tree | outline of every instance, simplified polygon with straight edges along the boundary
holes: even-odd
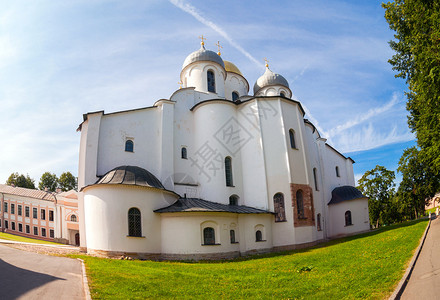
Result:
[[[409,88],[407,95],[407,109],[410,114],[408,118],[409,127],[416,134],[418,146],[420,147],[418,158],[425,165],[430,165],[435,174],[440,174],[440,49],[440,2],[425,0],[397,0],[382,5],[386,9],[385,17],[391,29],[397,32],[394,36],[396,40],[389,42],[390,46],[396,53],[389,61],[397,73],[396,77],[405,78]]]
[[[6,182],[7,185],[15,185],[16,187],[20,187],[32,189],[35,189],[34,179],[30,178],[28,174],[25,176],[22,174],[19,175],[17,172],[11,174]]]
[[[68,191],[74,189],[76,189],[77,184],[76,182],[76,178],[69,172],[66,172],[62,173],[58,180],[59,184],[59,188],[60,187],[62,191]]]
[[[386,169],[385,167],[377,165],[374,169],[366,172],[360,179],[358,188],[365,196],[369,197],[368,203],[369,207],[370,224],[376,224],[375,227],[385,224],[390,224],[396,221],[396,208],[392,200],[395,194],[394,187],[395,186],[394,182],[395,176],[394,172]]]
[[[56,175],[49,172],[44,172],[46,173],[43,173],[40,179],[39,186],[38,186],[40,190],[45,190],[47,187],[48,191],[55,192],[56,189],[58,185],[58,179]]]

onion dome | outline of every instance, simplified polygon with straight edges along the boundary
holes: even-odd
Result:
[[[225,66],[224,62],[220,56],[216,53],[212,51],[208,50],[206,50],[203,44],[202,44],[200,49],[188,55],[183,64],[182,69],[182,70],[189,65],[196,62],[203,61],[209,61],[214,62],[220,65],[224,68],[225,68]]]
[[[119,184],[140,186],[157,188],[161,189],[165,189],[160,180],[148,171],[142,168],[135,166],[119,166],[106,173],[103,177],[96,182],[96,184]]]
[[[268,86],[280,85],[289,88],[289,85],[286,79],[282,76],[273,72],[266,66],[266,70],[264,74],[257,80],[254,86],[254,95],[261,89]]]
[[[241,72],[236,65],[231,62],[228,61],[224,61],[225,69],[228,72],[232,72],[240,75],[243,76]]]

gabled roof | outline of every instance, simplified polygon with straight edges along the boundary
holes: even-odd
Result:
[[[3,184],[0,184],[0,193],[20,196],[33,198],[37,199],[50,201],[54,202],[56,201],[56,197],[54,193],[40,190],[24,188],[20,187],[15,187]]]
[[[227,205],[218,203],[196,198],[179,198],[175,203],[167,207],[155,210],[154,212],[160,213],[181,212],[226,212],[230,213],[251,214],[273,214],[272,212],[251,207],[238,205]]]
[[[359,190],[352,186],[342,186],[334,189],[333,189],[332,193],[332,197],[328,205],[340,203],[346,201],[364,198],[368,198],[362,194]]]

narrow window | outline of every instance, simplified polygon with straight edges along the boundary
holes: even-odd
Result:
[[[345,212],[345,226],[348,226],[353,225],[352,222],[351,210],[350,212],[349,210]]]
[[[181,158],[183,159],[187,159],[187,151],[186,147],[182,147],[181,150]]]
[[[77,216],[73,214],[72,213],[70,220],[72,222],[77,222]]]
[[[229,198],[229,205],[238,205],[238,196],[234,195],[231,195]]]
[[[5,220],[5,228],[8,229],[9,227],[8,226],[8,222],[9,221]]]
[[[23,226],[20,222],[18,225],[18,228],[19,232],[23,232]]]
[[[228,186],[232,187],[233,185],[232,167],[231,157],[226,157],[225,160],[225,170],[226,182],[226,186]]]
[[[45,220],[46,216],[45,213],[45,209],[41,209],[40,211],[41,215],[41,220]]]
[[[215,87],[215,79],[214,72],[210,70],[207,73],[207,77],[208,91],[211,92],[215,93],[216,92]]]
[[[18,216],[22,216],[22,205],[18,205],[17,209],[18,207]]]
[[[36,219],[39,217],[37,216],[38,214],[38,209],[37,208],[33,208],[33,218]]]
[[[54,221],[54,211],[53,210],[49,210],[49,221]]]
[[[235,230],[230,230],[230,242],[232,243],[236,243],[235,234]]]
[[[10,207],[11,209],[11,214],[15,214],[15,204],[11,203]]]
[[[25,208],[25,217],[29,217],[30,215],[30,209],[27,205]]]
[[[337,165],[335,168],[336,176],[339,177],[340,177],[339,168]]]
[[[0,218],[0,229],[2,226],[2,220]]]
[[[46,237],[46,229],[45,228],[41,228],[41,235],[44,237]]]
[[[134,142],[131,140],[127,140],[125,143],[125,151],[128,152],[133,152],[134,150]]]
[[[11,222],[12,226],[12,230],[15,230],[15,222]]]
[[[234,91],[233,93],[232,91],[232,99],[234,102],[238,100],[239,96],[239,94],[238,93]]]
[[[290,145],[292,149],[297,149],[296,146],[295,137],[295,133],[293,129],[290,129],[289,132],[290,141]]]
[[[215,243],[215,232],[213,228],[211,227],[207,227],[203,229],[204,244],[207,245],[214,245]]]
[[[274,195],[273,199],[274,203],[275,221],[276,222],[285,222],[286,220],[285,210],[284,197],[282,193],[278,193]]]
[[[33,227],[33,228],[34,233],[33,231],[34,235],[38,235],[38,227]]]
[[[285,97],[285,93],[284,92],[280,92],[280,96],[283,97]]]
[[[52,229],[50,229],[50,238],[54,238],[54,230]]]
[[[258,242],[263,240],[262,238],[262,234],[261,230],[257,230],[256,233],[256,241]]]
[[[6,202],[4,202],[4,212],[7,213],[8,211],[8,203]]]
[[[299,219],[303,219],[305,218],[304,213],[303,194],[302,190],[298,190],[296,194],[297,213]]]
[[[26,225],[25,228],[27,229],[25,229],[27,234],[30,234],[30,225]]]
[[[317,231],[321,231],[322,230],[321,227],[321,215],[319,212],[317,215]]]
[[[319,191],[317,177],[317,169],[315,168],[314,167],[313,172],[314,180],[315,190],[318,191]]]
[[[141,223],[141,213],[139,209],[135,208],[130,208],[128,212],[128,226],[129,236],[137,237],[141,237],[142,236]]]

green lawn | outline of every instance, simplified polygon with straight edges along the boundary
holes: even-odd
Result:
[[[0,239],[17,241],[22,242],[32,243],[41,244],[55,244],[59,245],[60,244],[52,242],[41,240],[28,238],[11,234],[7,233],[4,233],[0,232]]]
[[[389,296],[399,281],[427,225],[427,220],[419,220],[393,226],[389,226],[367,234],[333,241],[311,249],[259,256],[231,261],[190,263],[182,262],[126,261],[79,256],[85,260],[93,299],[129,299],[186,298],[209,299],[217,298],[282,299],[382,299]]]

